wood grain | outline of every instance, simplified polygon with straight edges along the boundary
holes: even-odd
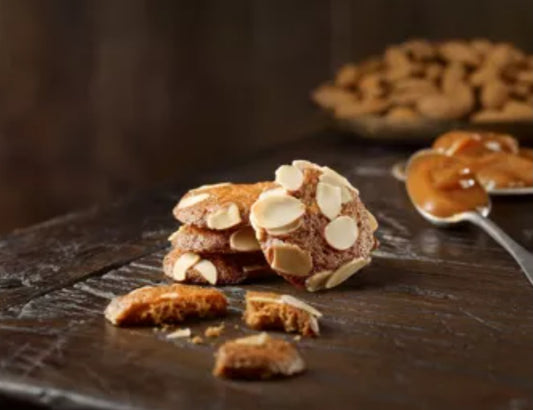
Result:
[[[2,266],[0,296],[0,391],[10,398],[52,407],[154,408],[340,408],[523,409],[532,408],[533,373],[533,290],[512,259],[481,231],[467,227],[443,231],[426,224],[410,207],[402,185],[389,176],[389,168],[404,152],[359,145],[331,134],[323,134],[267,153],[217,173],[201,176],[194,183],[219,180],[250,181],[269,178],[278,164],[293,158],[306,158],[338,169],[350,178],[380,222],[378,234],[381,244],[372,264],[344,286],[325,293],[307,294],[276,278],[248,285],[222,288],[232,302],[223,337],[196,346],[185,340],[166,341],[164,333],[142,328],[119,329],[107,324],[101,312],[113,296],[143,285],[166,282],[161,267],[168,233],[177,226],[169,214],[173,203],[186,187],[182,186],[144,194],[113,205],[73,215],[8,236],[0,244]],[[323,311],[322,334],[318,339],[304,339],[297,343],[309,366],[308,372],[293,379],[264,383],[225,381],[210,376],[215,346],[230,337],[250,333],[240,320],[245,289],[266,290],[293,294]],[[533,249],[532,197],[494,202],[494,219],[528,249]],[[194,334],[219,321],[190,323]]]

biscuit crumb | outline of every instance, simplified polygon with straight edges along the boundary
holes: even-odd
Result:
[[[168,339],[172,339],[189,337],[191,336],[191,332],[190,328],[183,328],[174,331],[166,335],[167,340]]]
[[[226,324],[222,323],[218,326],[211,326],[206,329],[204,333],[205,338],[206,337],[211,338],[219,337],[222,333]]]
[[[191,343],[196,344],[202,344],[204,341],[202,337],[197,335],[190,339]]]
[[[227,299],[222,292],[217,290],[179,284],[172,285],[146,286],[133,291],[125,295],[114,298],[105,309],[105,317],[113,324],[117,326],[128,325],[162,325],[182,322],[190,318],[218,317],[226,315],[227,309]]]
[[[295,335],[293,338],[293,340],[297,341],[297,342],[301,341],[301,335]]]
[[[246,337],[232,340],[225,343],[218,349],[213,372],[214,376],[239,379],[267,379],[275,377],[285,377],[295,375],[305,370],[305,363],[296,348],[290,343],[284,340],[271,337],[265,333],[261,333]]]
[[[244,316],[245,323],[252,329],[261,330],[271,329],[282,330],[286,332],[297,332],[304,336],[315,336],[319,335],[319,331],[318,318],[323,315],[313,307],[302,301],[289,295],[282,295],[271,292],[266,292],[248,291],[246,294],[246,306]]]

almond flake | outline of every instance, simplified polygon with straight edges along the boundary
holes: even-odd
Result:
[[[202,260],[195,265],[194,264],[194,269],[199,272],[202,277],[207,280],[210,284],[215,285],[217,281],[217,270],[215,266],[211,261],[207,260]]]
[[[229,205],[225,207],[213,212],[207,216],[207,226],[211,229],[218,230],[222,230],[230,228],[240,223],[241,222],[241,218],[238,206],[234,203],[230,203]]]
[[[313,265],[312,258],[309,252],[306,252],[296,245],[290,244],[276,244],[269,248],[268,252],[272,254],[272,260],[271,267],[275,270],[288,274],[296,276],[306,276],[311,270]]]
[[[306,289],[311,292],[314,292],[321,289],[324,289],[327,281],[331,275],[332,275],[333,271],[322,271],[313,275],[306,280],[305,285]]]
[[[242,252],[257,251],[261,249],[258,241],[255,236],[255,231],[250,227],[244,227],[231,234],[230,238],[230,248],[234,250]]]
[[[376,219],[372,213],[370,211],[366,210],[367,215],[369,220],[369,224],[372,232],[375,232],[378,228],[378,223]]]
[[[347,263],[339,268],[333,273],[329,279],[326,284],[326,289],[332,288],[338,285],[346,280],[358,271],[365,266],[370,263],[371,259],[369,258],[356,258],[351,261]]]
[[[183,328],[172,332],[166,335],[166,338],[169,339],[184,338],[189,337],[191,336],[191,332],[190,328]]]
[[[266,229],[266,230],[269,235],[276,236],[282,236],[290,233],[300,228],[302,224],[302,218],[300,218],[295,221],[287,225],[278,228]]]
[[[294,191],[298,190],[302,186],[304,178],[302,171],[296,167],[289,165],[282,165],[276,170],[275,175],[276,176],[275,181],[289,191]]]
[[[177,206],[178,209],[181,209],[189,207],[199,203],[208,199],[210,195],[207,193],[199,193],[201,194],[193,195],[185,196],[185,197],[181,199]]]
[[[291,165],[301,170],[302,171],[309,168],[314,169],[319,169],[321,168],[317,165],[309,161],[305,160],[293,160]]]
[[[294,297],[293,296],[284,294],[279,299],[280,303],[281,302],[306,311],[312,315],[318,317],[323,317],[322,313],[310,305],[306,303],[301,300]]]
[[[322,182],[317,183],[316,195],[316,199],[318,206],[321,211],[327,218],[331,220],[337,217],[341,211],[342,203],[342,194],[341,187]]]
[[[187,270],[197,263],[200,259],[199,255],[189,252],[183,254],[178,258],[174,264],[172,271],[172,278],[178,281],[184,281],[186,278],[186,274]]]
[[[298,199],[288,195],[270,195],[255,202],[251,211],[253,222],[262,228],[269,229],[274,229],[286,226],[299,219],[305,212],[305,205]]]
[[[234,342],[239,344],[248,345],[258,346],[263,345],[268,341],[269,337],[267,333],[263,332],[262,333],[250,336],[237,339],[234,340]]]
[[[358,237],[358,229],[356,221],[352,217],[343,215],[337,218],[329,223],[324,230],[324,237],[328,244],[335,249],[342,251],[352,247],[355,243]]]

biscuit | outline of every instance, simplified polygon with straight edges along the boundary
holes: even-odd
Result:
[[[218,290],[178,284],[161,286],[147,286],[139,288],[125,295],[114,298],[105,309],[105,317],[113,324],[118,326],[131,325],[157,325],[167,323],[178,323],[190,318],[219,317],[225,315],[227,310],[227,298]]]
[[[297,332],[305,336],[316,336],[320,333],[317,319],[323,315],[314,308],[306,303],[290,295],[283,295],[271,292],[266,292],[248,291],[246,294],[246,308],[244,314],[244,322],[251,328],[257,330],[283,330],[286,332]]]
[[[176,281],[186,283],[220,285],[227,285],[240,283],[248,279],[268,276],[272,273],[261,252],[234,254],[199,254],[176,248],[170,251],[165,257],[163,261],[163,270],[166,275]]]
[[[184,195],[175,207],[173,211],[174,216],[182,223],[196,226],[200,228],[216,230],[224,230],[249,225],[249,214],[250,208],[260,194],[264,191],[275,186],[273,182],[261,182],[254,184],[234,184],[226,183],[204,186],[191,190]]]
[[[350,184],[348,180],[328,167],[321,167],[306,161],[293,161],[292,165],[282,165],[276,172],[276,181],[281,187],[264,192],[252,206],[250,221],[267,260],[273,270],[292,284],[302,286],[311,291],[337,286],[361,268],[370,262],[370,253],[377,244],[373,236],[373,224],[367,210],[361,201],[357,190]]]
[[[217,351],[213,372],[214,376],[239,379],[262,380],[277,377],[292,376],[305,371],[305,362],[295,347],[290,343],[284,340],[270,337],[265,332],[257,335],[232,340],[223,344]]]
[[[221,253],[225,254],[245,252],[256,252],[261,250],[260,246],[256,239],[253,229],[249,226],[245,226],[232,230],[227,230],[219,231],[199,228],[193,225],[183,225],[168,238],[173,247],[196,253]]]

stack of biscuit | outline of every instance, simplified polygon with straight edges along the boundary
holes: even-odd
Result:
[[[183,225],[169,237],[172,247],[169,253],[165,256],[163,264],[165,274],[176,281],[197,284],[226,285],[240,283],[249,278],[256,278],[271,273],[249,221],[250,209],[261,193],[276,186],[271,182],[261,182],[254,184],[239,184],[223,183],[211,185],[205,185],[189,191],[174,208],[173,214]]]
[[[178,282],[218,285],[236,284],[246,280],[274,273],[296,286],[311,291],[333,288],[346,280],[371,261],[371,251],[377,247],[377,241],[373,235],[378,226],[376,220],[361,201],[359,191],[344,177],[332,169],[301,160],[295,160],[290,164],[282,165],[275,171],[275,182],[261,182],[253,184],[237,184],[225,183],[195,188],[184,195],[174,209],[173,214],[183,225],[169,239],[173,247],[164,259],[164,273]]]

